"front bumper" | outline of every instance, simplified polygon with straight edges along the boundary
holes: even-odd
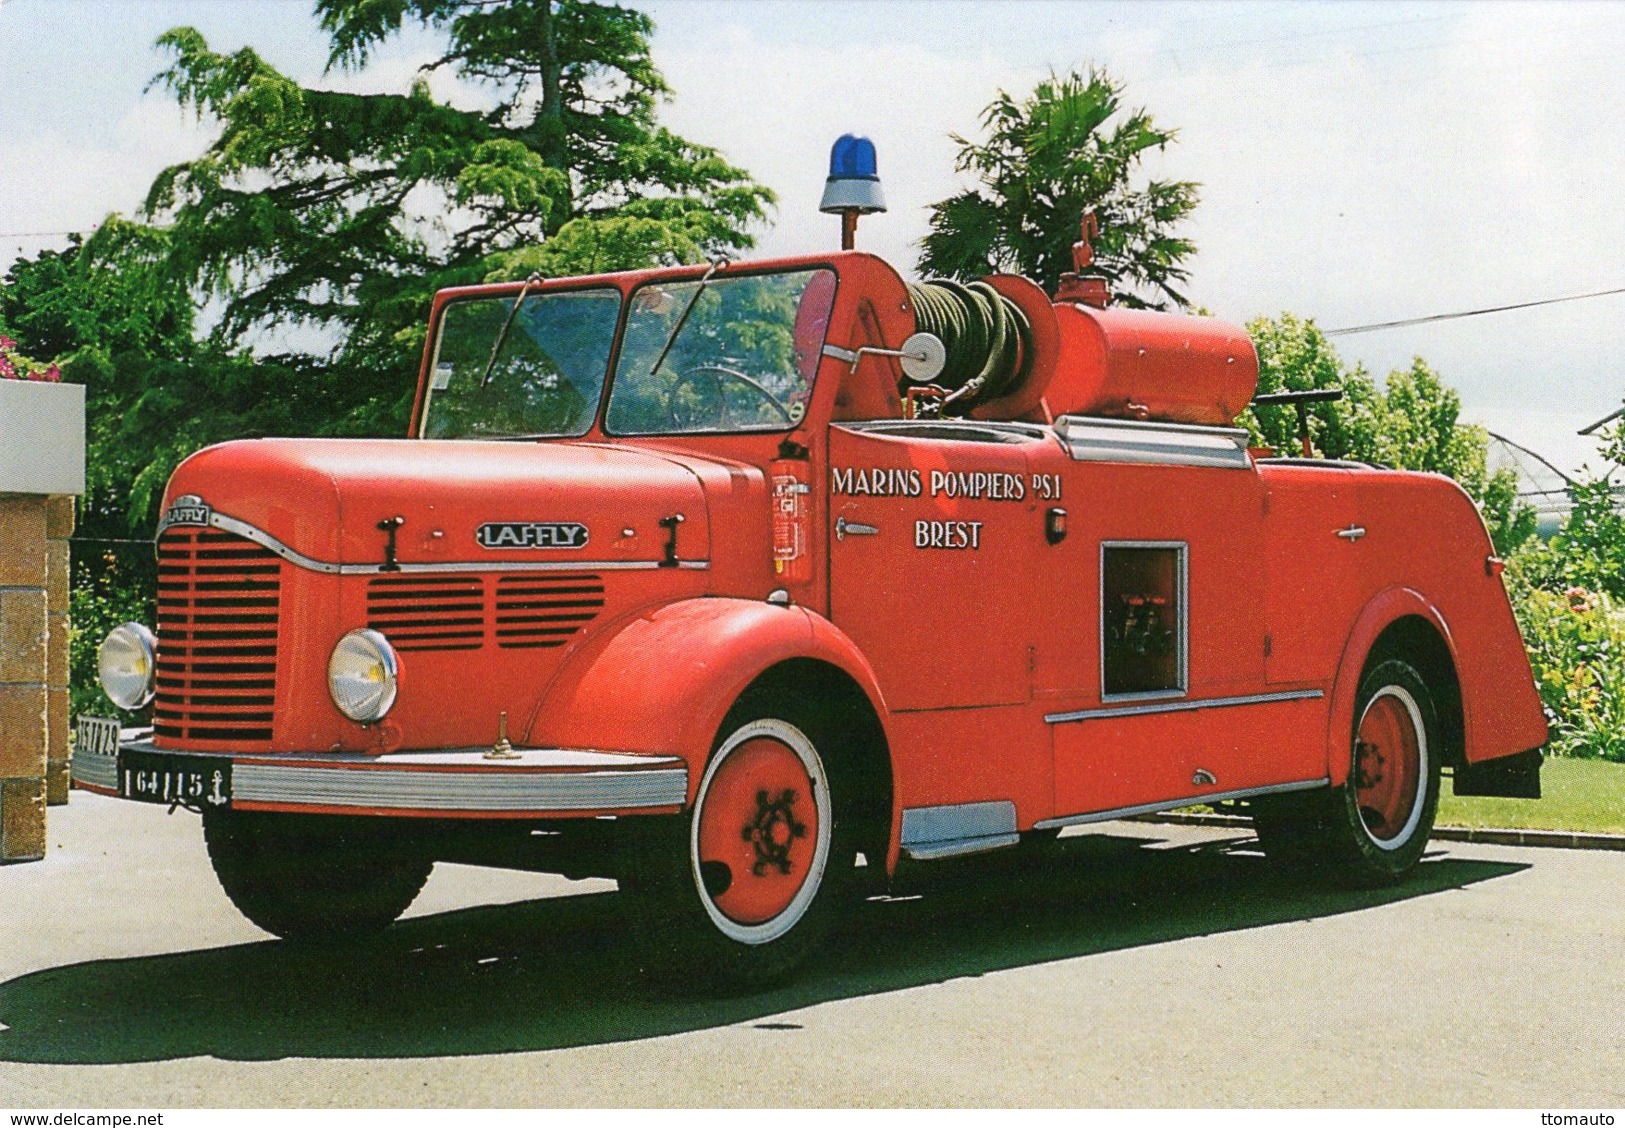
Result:
[[[455,818],[508,818],[670,813],[681,809],[687,799],[688,767],[679,757],[564,749],[515,748],[515,759],[487,759],[485,748],[460,748],[371,756],[356,754],[235,755],[179,752],[155,747],[149,729],[124,729],[116,755],[77,751],[72,760],[72,776],[78,786],[102,794],[162,802],[161,794],[144,793],[131,777],[151,769],[156,756],[167,765],[207,767],[229,761],[228,792],[212,794],[209,788],[178,802],[197,808]]]

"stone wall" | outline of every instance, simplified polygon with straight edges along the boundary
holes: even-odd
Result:
[[[73,498],[0,493],[0,862],[36,859],[45,856],[45,804],[67,802],[69,753],[68,627],[69,541],[74,519]]]

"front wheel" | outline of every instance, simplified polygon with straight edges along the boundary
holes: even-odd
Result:
[[[424,886],[434,861],[411,847],[400,826],[388,819],[230,811],[204,813],[205,843],[218,880],[231,901],[250,921],[274,935],[293,941],[349,939],[384,929],[406,910]]]
[[[1432,829],[1439,796],[1441,773],[1438,715],[1428,685],[1414,667],[1400,658],[1374,662],[1362,678],[1356,698],[1348,777],[1342,786],[1319,792],[1277,797],[1254,807],[1254,820],[1262,845],[1271,856],[1289,863],[1327,868],[1354,885],[1385,885],[1403,878],[1419,861]]]
[[[646,950],[657,965],[687,979],[746,989],[763,987],[789,975],[812,953],[834,922],[855,872],[852,830],[837,804],[838,780],[832,778],[820,748],[821,729],[793,709],[743,705],[723,725],[723,736],[706,767],[691,813],[644,837],[623,869],[622,885]]]

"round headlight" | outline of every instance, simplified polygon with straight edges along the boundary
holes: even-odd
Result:
[[[330,693],[337,708],[350,719],[365,723],[377,721],[384,717],[395,702],[398,688],[398,662],[394,650],[382,634],[372,629],[357,629],[346,634],[334,648],[328,665],[328,678]]]
[[[98,648],[98,668],[100,684],[109,699],[121,709],[132,710],[142,708],[153,698],[156,661],[156,643],[153,633],[142,624],[131,622],[115,627]]]

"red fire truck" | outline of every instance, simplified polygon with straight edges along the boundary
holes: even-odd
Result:
[[[1243,331],[1214,319],[1108,307],[1101,281],[1069,275],[1054,298],[1020,277],[910,284],[871,254],[843,253],[453,289],[437,295],[408,439],[234,441],[199,452],[174,473],[159,530],[157,624],[119,627],[100,652],[104,686],[121,708],[150,709],[150,728],[82,718],[74,774],[82,788],[201,811],[206,845],[225,892],[252,921],[283,938],[335,937],[385,927],[411,903],[437,859],[615,877],[651,951],[681,951],[695,970],[751,985],[785,974],[810,951],[854,892],[886,882],[898,865],[1043,840],[1062,828],[1202,802],[1250,811],[1266,851],[1361,883],[1396,881],[1419,861],[1445,775],[1458,793],[1536,796],[1545,722],[1488,537],[1472,502],[1447,478],[1252,450],[1235,421],[1255,392],[1257,356]]]

